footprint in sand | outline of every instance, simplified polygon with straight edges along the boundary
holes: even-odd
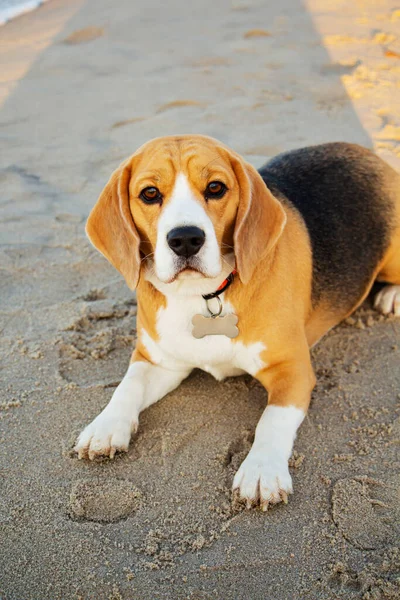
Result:
[[[93,302],[106,299],[106,295],[103,289],[92,288],[86,295],[82,297],[83,300],[87,302]]]
[[[112,387],[118,384],[123,377],[130,354],[134,349],[136,337],[136,306],[134,298],[117,305],[104,297],[104,293],[100,290],[91,290],[83,299],[88,303],[81,310],[81,317],[72,323],[63,333],[58,345],[59,357],[59,374],[66,381],[85,387],[99,386]]]
[[[69,35],[68,37],[63,40],[63,43],[71,45],[74,45],[88,42],[93,40],[104,35],[104,29],[99,27],[95,27],[91,26],[83,29],[77,30]]]
[[[362,61],[355,59],[347,62],[342,61],[344,62],[327,63],[321,66],[320,71],[321,75],[331,75],[338,76],[352,74],[354,70],[362,64]]]
[[[68,213],[63,213],[55,215],[55,220],[62,223],[69,223],[76,224],[81,223],[84,219],[85,218],[81,215],[77,215]]]
[[[236,472],[247,455],[254,440],[254,433],[250,430],[244,430],[241,435],[232,441],[220,457],[223,464],[228,470],[230,476]]]
[[[100,480],[80,480],[73,485],[70,495],[67,512],[72,519],[101,522],[107,523],[114,522],[124,519],[132,515],[141,507],[143,499],[143,495],[141,491],[129,481],[121,480],[102,481]]]
[[[271,35],[272,34],[268,31],[263,29],[253,29],[246,32],[243,37],[246,39],[250,38],[265,37],[270,37]]]
[[[382,548],[396,543],[400,535],[400,504],[399,500],[400,482],[400,474],[386,478],[385,482],[376,481],[367,477],[353,478],[344,479],[337,482],[334,487],[332,497],[332,508],[333,520],[345,539],[354,546],[363,550],[370,550]]]
[[[165,111],[176,108],[188,107],[193,106],[203,107],[206,105],[203,103],[198,101],[190,100],[177,100],[161,105],[156,112],[158,114]]]
[[[111,129],[119,128],[128,125],[137,123],[142,122],[147,119],[144,117],[135,117],[133,118],[127,119],[115,122],[111,127]]]

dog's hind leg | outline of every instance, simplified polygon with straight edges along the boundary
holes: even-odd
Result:
[[[394,313],[396,316],[400,316],[400,226],[392,237],[392,242],[377,277],[377,280],[387,283],[375,297],[374,306],[384,314]],[[400,222],[400,214],[399,219]]]
[[[394,313],[394,315],[400,317],[400,285],[385,285],[376,296],[374,302],[374,307],[378,310],[384,314]]]

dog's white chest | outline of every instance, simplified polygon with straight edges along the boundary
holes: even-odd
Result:
[[[156,342],[143,330],[141,334],[143,342],[153,361],[168,368],[200,368],[210,373],[218,379],[247,372],[253,375],[259,371],[265,364],[261,359],[260,355],[266,346],[260,342],[247,345],[240,341],[235,341],[224,335],[208,335],[200,339],[194,338],[192,320],[195,315],[199,314],[209,316],[204,299],[200,297],[170,296],[167,300],[167,307],[159,309],[157,316],[157,331],[160,339]],[[225,303],[221,294],[221,299],[223,303],[223,315],[236,312],[229,303]],[[240,333],[240,320],[238,325]]]

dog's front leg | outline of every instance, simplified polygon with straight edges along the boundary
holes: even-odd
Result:
[[[149,362],[142,358],[138,360],[134,358],[125,376],[116,389],[109,403],[99,415],[83,430],[78,439],[74,449],[79,458],[88,458],[92,460],[98,456],[108,456],[112,459],[117,451],[127,451],[132,433],[137,430],[139,413],[146,408],[159,400],[179,385],[189,374],[191,370],[169,370]]]
[[[259,372],[256,376],[269,392],[269,402],[258,423],[252,448],[236,474],[233,483],[233,490],[238,490],[239,497],[246,502],[248,507],[259,503],[263,510],[267,510],[269,505],[282,501],[286,503],[288,494],[292,493],[292,482],[288,467],[288,464],[297,430],[304,418],[309,404],[311,392],[315,383],[315,379],[308,355],[308,360],[293,360],[283,362],[271,368],[267,368]]]

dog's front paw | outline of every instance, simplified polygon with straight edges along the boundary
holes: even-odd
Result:
[[[382,290],[376,295],[374,303],[374,307],[384,314],[394,313],[395,316],[400,316],[400,285],[387,285],[382,288]]]
[[[105,409],[102,413],[97,416],[82,432],[79,436],[74,449],[77,454],[79,459],[88,458],[91,460],[99,456],[114,458],[117,451],[127,451],[132,433],[137,430],[137,423],[131,424],[129,420],[109,409]]]
[[[251,449],[248,455],[240,467],[235,476],[233,484],[233,490],[240,500],[245,501],[248,509],[249,508],[259,503],[262,510],[266,511],[270,505],[276,504],[282,501],[287,504],[289,494],[293,491],[292,484],[292,480],[289,472],[287,460],[276,455],[273,451],[260,448],[261,449]]]

